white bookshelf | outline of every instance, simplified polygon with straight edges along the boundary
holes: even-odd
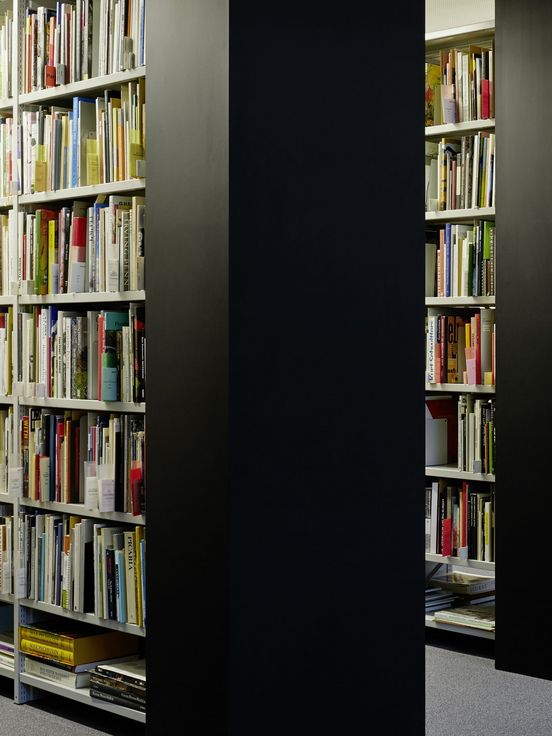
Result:
[[[72,293],[42,295],[23,295],[19,297],[19,305],[77,304],[127,302],[145,302],[145,290],[138,290],[136,291],[106,292]]]
[[[470,481],[495,482],[495,474],[474,473],[458,470],[457,466],[449,465],[444,465],[442,466],[425,466],[425,475],[431,477],[449,478],[453,479]]]
[[[447,565],[453,565],[461,567],[470,568],[481,570],[494,571],[495,569],[495,563],[478,560],[466,559],[454,556],[445,556],[438,554],[425,553],[425,561],[435,563]]]
[[[128,180],[85,186],[34,193],[35,194],[23,194],[18,196],[18,201],[20,205],[48,203],[48,202],[84,198],[92,198],[102,195],[133,193],[145,190],[145,179],[141,179],[137,178]]]
[[[425,138],[429,139],[462,135],[466,135],[485,130],[490,131],[494,131],[495,127],[495,119],[489,119],[485,120],[476,120],[457,123],[445,124],[425,127]]]
[[[489,296],[485,297],[425,297],[425,306],[461,307],[468,307],[495,306],[496,300],[496,296]]]
[[[145,78],[146,72],[146,67],[139,67],[135,69],[92,78],[64,85],[49,88],[29,93],[19,93],[19,105],[36,104],[45,104],[65,98],[71,98],[75,96],[86,96],[90,94],[95,94],[104,90],[116,88],[123,84]]]
[[[122,523],[132,525],[146,525],[145,517],[141,515],[135,516],[129,513],[119,512],[103,512],[88,509],[82,504],[73,503],[69,504],[59,502],[47,501],[42,501],[23,497],[19,499],[19,507],[36,508],[55,513],[63,513],[118,523]]]
[[[445,631],[467,635],[492,640],[496,639],[494,631],[488,631],[472,627],[448,624],[436,622],[433,615],[429,614],[426,614],[425,619],[425,625],[428,627]]]
[[[13,667],[10,667],[4,664],[0,664],[0,676],[13,680],[15,679],[15,672]]]
[[[467,384],[445,383],[441,384],[427,383],[425,385],[425,390],[428,392],[465,393],[486,394],[495,394],[495,386],[491,385],[475,385]]]
[[[0,676],[14,679],[14,701],[23,703],[51,693],[142,723],[146,721],[145,713],[91,698],[88,688],[75,689],[22,672],[22,658],[18,652],[18,628],[20,624],[43,620],[46,615],[80,621],[108,630],[126,632],[144,641],[146,634],[144,627],[103,619],[92,614],[67,611],[60,607],[22,598],[17,579],[13,579],[17,595],[0,595],[0,602],[13,604],[13,628],[15,636],[15,668],[0,664]],[[96,97],[103,95],[104,90],[116,90],[125,84],[146,78],[146,66],[29,93],[20,93],[21,33],[24,27],[25,3],[13,0],[14,33],[13,38],[13,99],[0,99],[0,111],[12,111],[15,128],[20,123],[22,110],[28,105],[61,105],[70,108],[74,96]],[[21,194],[0,198],[0,210],[13,209],[18,230],[18,213],[32,210],[34,206],[51,206],[55,209],[72,200],[89,200],[90,205],[97,197],[115,195],[145,195],[146,178],[134,178],[128,180],[28,194]],[[146,403],[28,397],[21,395],[30,388],[16,381],[11,396],[0,397],[0,406],[12,406],[16,427],[23,407],[125,414],[145,414]],[[116,308],[130,302],[146,304],[145,290],[95,293],[50,294],[41,296],[21,292],[0,297],[0,306],[12,306],[15,316],[22,307],[36,305],[91,305],[88,309]],[[0,503],[11,504],[15,521],[22,511],[40,510],[50,513],[68,514],[95,519],[115,525],[123,524],[130,530],[147,525],[145,517],[119,512],[102,512],[85,508],[84,504],[74,503],[43,502],[22,497],[21,491],[0,494]],[[14,571],[19,569],[19,553],[17,547],[17,529],[14,531]],[[11,341],[15,365],[19,361],[16,330]]]
[[[437,63],[438,49],[463,48],[470,44],[484,45],[494,37],[494,20],[468,26],[446,29],[425,35],[426,57]],[[453,138],[485,131],[495,133],[497,122],[493,119],[480,119],[458,123],[430,126],[425,129],[425,140],[429,141],[447,137]],[[495,219],[497,210],[493,207],[478,207],[462,209],[431,212],[425,212],[426,225],[460,222],[472,223],[482,219]],[[496,296],[478,297],[425,297],[425,306],[473,310],[482,307],[494,308],[496,304]],[[495,483],[495,474],[472,473],[461,471],[454,465],[426,466],[425,477],[451,479],[458,481],[475,481],[485,483]],[[484,574],[495,574],[495,562],[489,562],[426,553],[424,558],[427,563],[451,565],[468,570],[480,571]],[[496,392],[495,386],[484,385],[442,384],[424,384],[427,393],[447,393],[451,394],[468,393],[480,396],[494,396]],[[494,632],[459,625],[436,623],[433,614],[426,614],[425,623],[427,627],[490,640],[496,639]]]
[[[476,207],[478,208],[457,209],[429,212],[424,213],[426,222],[459,222],[478,219],[495,218],[495,207]]]
[[[133,624],[125,624],[117,621],[101,618],[89,613],[82,613],[65,609],[61,607],[29,599],[20,599],[20,605],[39,611],[101,627],[131,634],[141,637],[145,637],[145,629]]]
[[[105,701],[94,699],[90,696],[89,688],[80,688],[76,689],[57,683],[52,682],[36,676],[21,672],[18,679],[22,683],[51,693],[72,700],[106,711],[116,714],[141,723],[146,723],[146,715],[139,711],[110,703]]]

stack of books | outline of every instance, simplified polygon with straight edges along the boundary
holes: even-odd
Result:
[[[426,614],[439,610],[449,608],[451,607],[455,598],[453,594],[447,591],[432,587],[426,588],[425,595],[425,610]]]
[[[14,641],[13,630],[8,632],[0,632],[0,664],[11,669],[14,667]]]
[[[144,712],[146,711],[146,662],[144,658],[115,665],[106,664],[97,666],[90,676],[90,693],[91,697]]]
[[[103,630],[99,628],[75,622],[50,621],[26,626],[19,626],[20,649],[25,656],[24,665],[26,672],[74,687],[83,687],[89,685],[89,678],[86,674],[98,664],[117,659],[130,657],[135,658],[138,651],[138,643],[136,637],[120,632]]]

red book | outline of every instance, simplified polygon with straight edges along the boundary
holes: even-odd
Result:
[[[482,384],[481,377],[481,321],[479,313],[475,315],[475,337],[476,359],[476,384]]]
[[[33,458],[33,470],[34,476],[35,500],[46,500],[48,488],[44,489],[40,487],[40,455],[35,454]]]
[[[131,496],[131,503],[132,513],[135,517],[141,514],[141,500],[142,478],[142,470],[139,468],[134,468],[130,470]]]
[[[441,554],[444,556],[448,556],[452,554],[452,519],[450,517],[443,519],[442,536],[442,550]]]
[[[487,119],[490,117],[489,80],[483,80],[481,82],[482,99],[481,106],[481,113],[483,119]]]
[[[62,457],[61,450],[64,439],[64,423],[63,418],[59,417],[57,421],[56,434],[56,476],[55,480],[56,498],[56,502],[61,502],[61,476],[62,462],[61,464]]]
[[[105,341],[104,318],[101,314],[98,317],[98,363],[97,380],[98,378],[97,396],[98,400],[102,400],[102,357],[105,347]]]

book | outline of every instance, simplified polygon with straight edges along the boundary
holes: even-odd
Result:
[[[434,576],[430,581],[431,587],[437,587],[457,593],[465,594],[466,595],[494,591],[495,587],[495,581],[494,577],[483,576],[457,572],[453,572],[444,575]]]
[[[101,700],[125,707],[134,709],[146,713],[146,708],[145,704],[132,701],[120,695],[115,695],[110,692],[106,692],[95,688],[90,688],[90,697]]]
[[[470,627],[491,631],[495,631],[495,607],[493,603],[488,605],[466,606],[443,611],[437,611],[435,614],[435,621],[438,622]]]
[[[69,627],[64,629],[51,623],[20,628],[20,649],[27,654],[39,653],[48,658],[72,665],[80,664],[103,658],[132,654],[137,651],[137,639],[129,634],[120,632],[96,630],[91,630],[87,627]],[[52,631],[57,637],[57,641],[53,643],[47,643],[42,639],[34,638],[33,631],[44,632]]]

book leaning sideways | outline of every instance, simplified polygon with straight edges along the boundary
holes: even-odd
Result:
[[[483,593],[495,590],[495,578],[493,577],[454,572],[439,576],[432,577],[429,583],[432,587],[436,587],[451,591],[458,594],[471,595],[479,593]]]

